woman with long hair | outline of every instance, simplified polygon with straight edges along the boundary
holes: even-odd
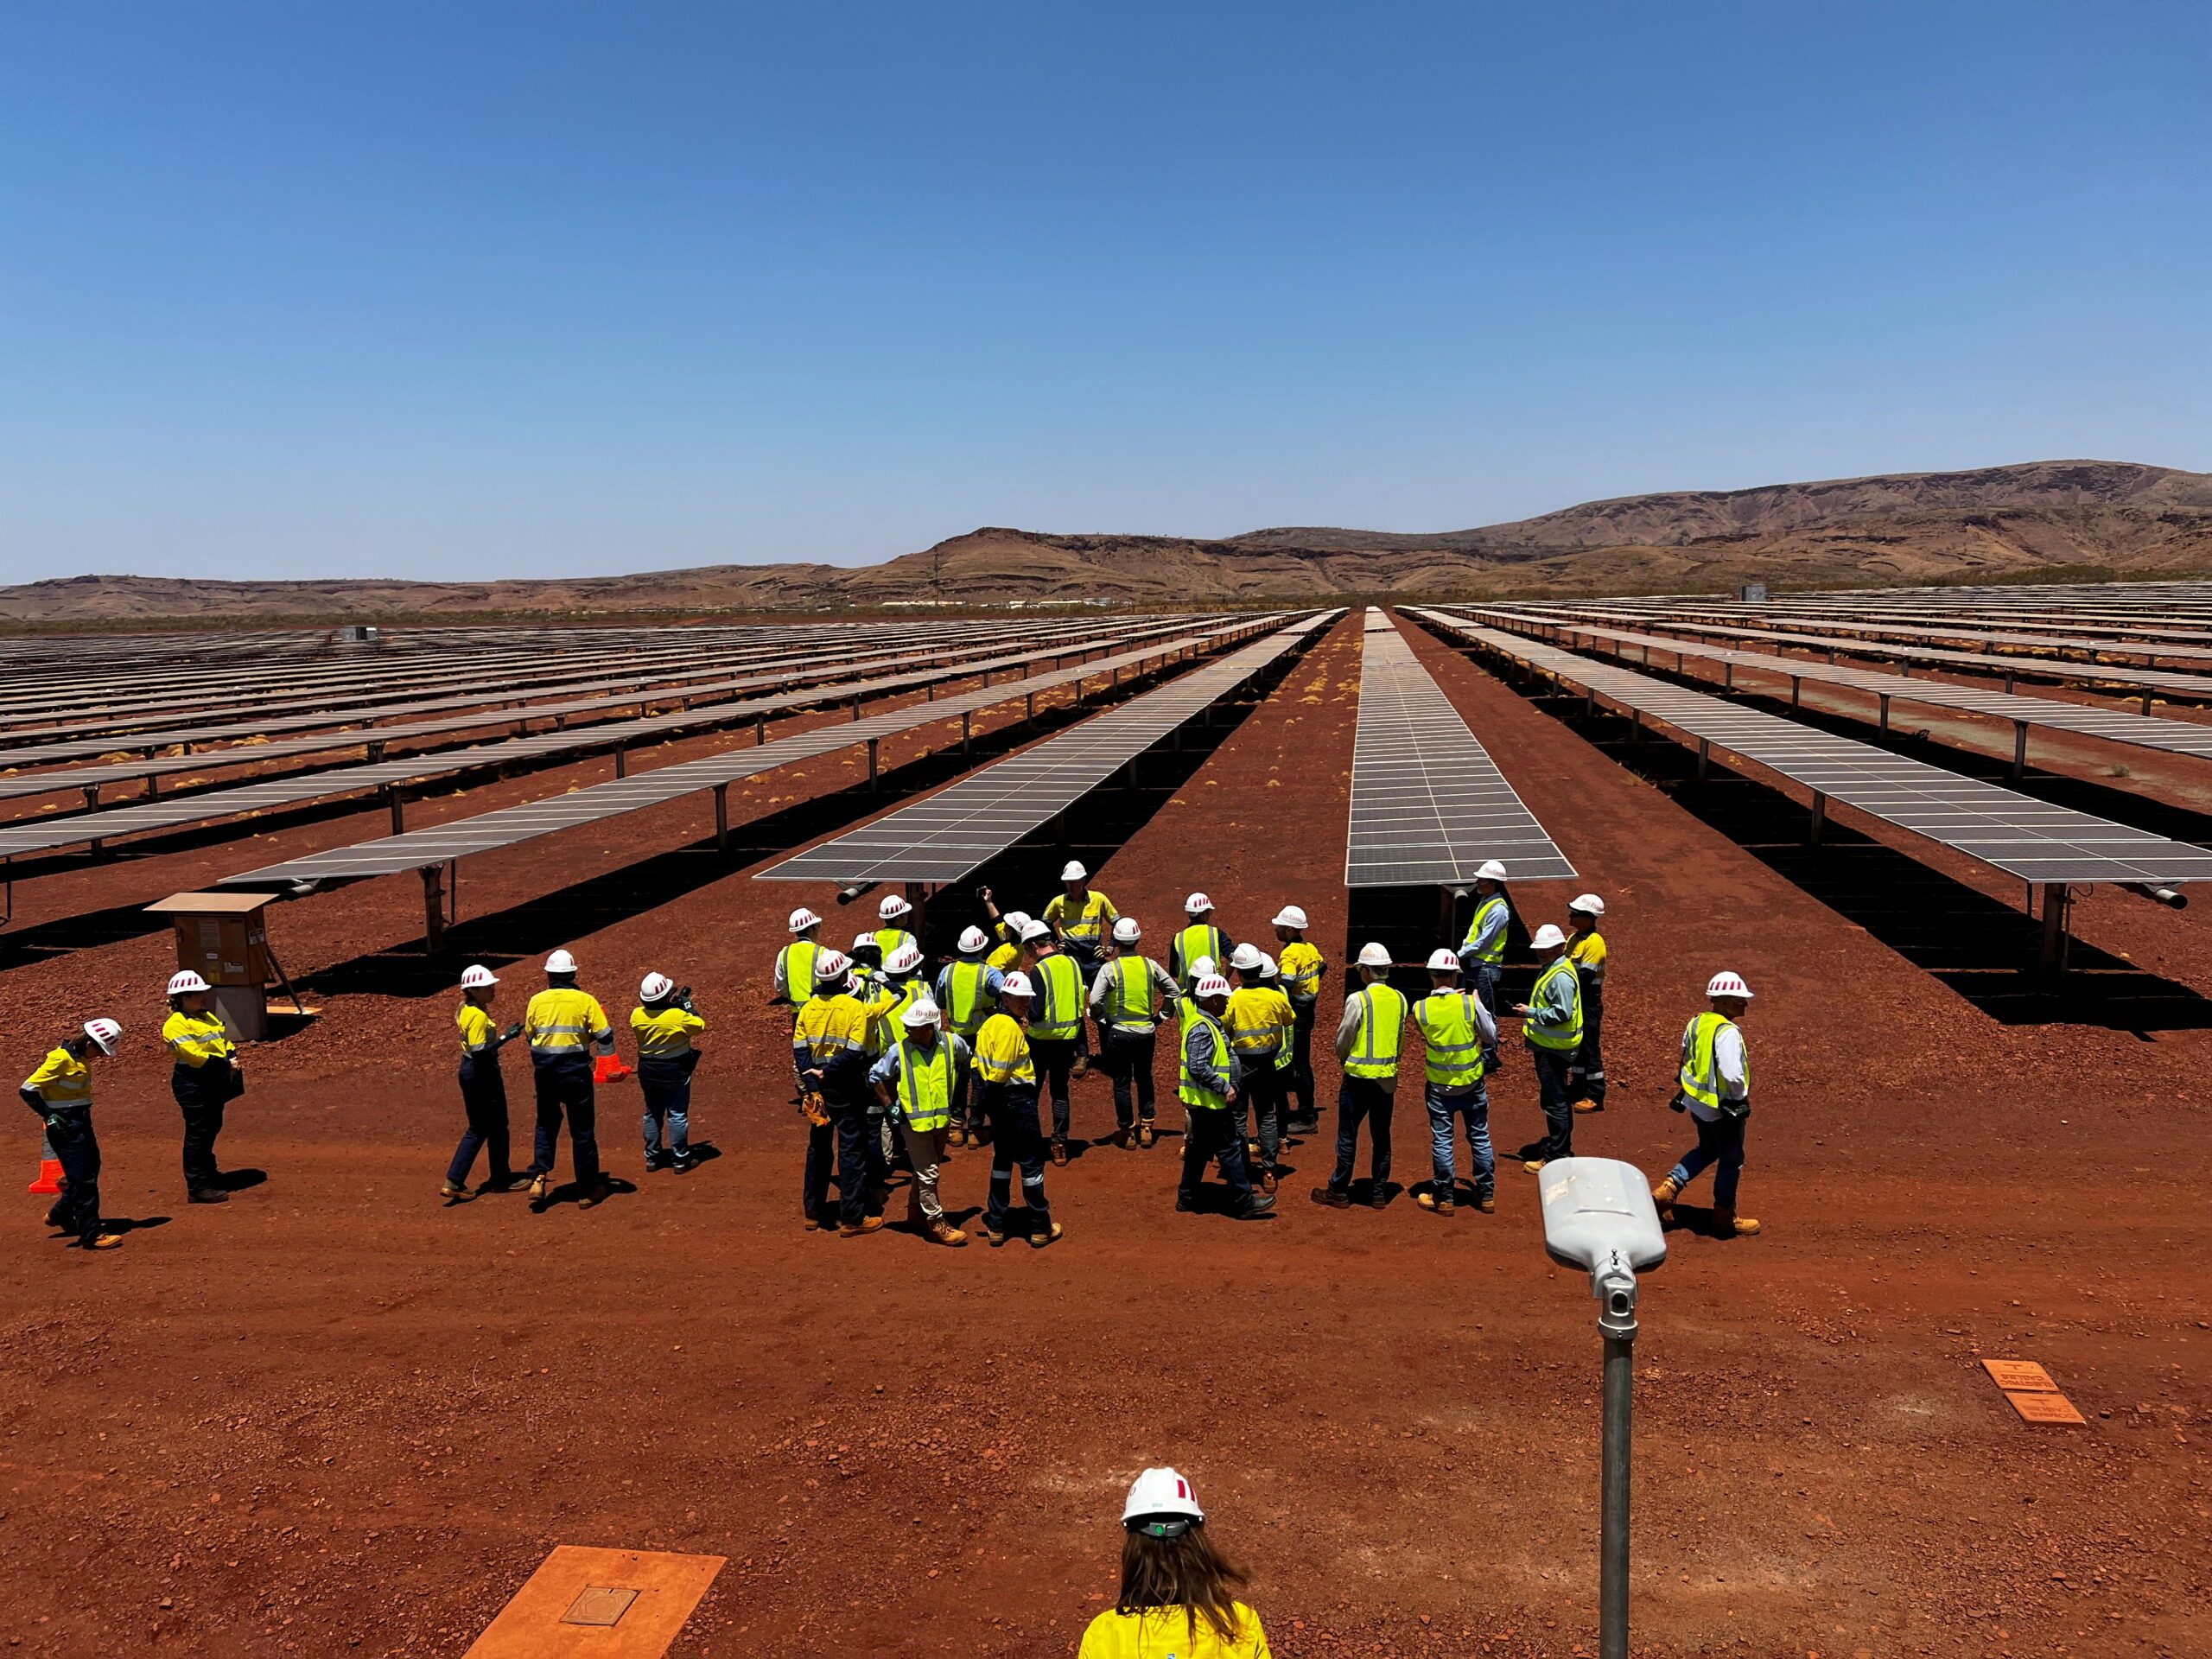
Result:
[[[1270,1659],[1271,1652],[1256,1613],[1235,1597],[1248,1576],[1217,1551],[1205,1533],[1205,1517],[1188,1481],[1171,1467],[1145,1469],[1132,1485],[1124,1508],[1121,1586],[1115,1608],[1097,1616],[1085,1633],[1077,1659]]]

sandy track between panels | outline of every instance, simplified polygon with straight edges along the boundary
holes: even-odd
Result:
[[[694,1121],[727,1154],[686,1179],[640,1176],[632,1093],[602,1091],[602,1143],[628,1192],[592,1213],[492,1198],[447,1211],[431,1195],[460,1122],[450,1076],[449,1002],[373,957],[420,931],[415,885],[383,882],[285,906],[276,922],[289,965],[336,983],[321,1026],[254,1053],[225,1155],[271,1174],[223,1211],[183,1208],[161,1067],[143,1044],[101,1084],[111,1212],[175,1218],[97,1259],[41,1243],[26,1198],[0,1283],[6,1419],[0,1632],[38,1653],[457,1654],[553,1543],[617,1544],[730,1555],[677,1654],[1064,1653],[1111,1586],[1119,1488],[1139,1465],[1173,1459],[1196,1475],[1283,1654],[1565,1654],[1593,1640],[1597,1345],[1585,1287],[1542,1262],[1530,1178],[1505,1172],[1496,1216],[1321,1211],[1305,1201],[1327,1148],[1297,1147],[1278,1220],[1250,1225],[1172,1213],[1173,1138],[1147,1154],[1093,1147],[1048,1182],[1069,1237],[1051,1251],[933,1251],[899,1230],[849,1243],[798,1230],[798,1128],[786,1103],[783,1019],[759,1001],[784,909],[807,891],[748,879],[766,856],[626,915],[612,877],[573,909],[586,975],[619,1017],[648,966],[695,982],[715,1028]],[[1726,1244],[1687,1233],[1649,1289],[1639,1358],[1638,1648],[1656,1655],[2201,1651],[2207,1309],[2190,1258],[2204,1245],[2203,1033],[2003,1027],[1509,690],[1420,633],[1414,646],[1613,912],[1615,1109],[1579,1129],[1580,1148],[1662,1166],[1684,1138],[1664,1102],[1675,1033],[1714,965],[1738,967],[1763,993],[1751,1030],[1761,1089],[1745,1197],[1768,1236]],[[1281,902],[1304,903],[1341,982],[1343,835],[1357,677],[1357,618],[1335,631],[1096,876],[1161,942],[1190,887],[1212,891],[1232,931],[1257,934]],[[675,809],[484,859],[462,874],[463,908],[533,955],[562,914],[527,901],[692,841],[701,816]],[[143,937],[15,967],[3,978],[40,1034],[89,982],[143,984],[166,963],[166,941]],[[2094,899],[2081,926],[2108,948],[2155,937],[2159,972],[2212,987],[2200,921]],[[2091,1420],[2072,1433],[2019,1427],[1974,1361],[2012,1353],[2044,1360]],[[1509,1148],[1536,1126],[1525,1061],[1497,1083],[1494,1124]],[[840,775],[821,762],[753,791],[734,817],[780,810]],[[151,874],[131,863],[66,878],[79,904],[120,903]],[[1426,1129],[1410,1084],[1397,1119],[1397,1179],[1425,1174]],[[945,1176],[956,1214],[981,1201],[987,1160],[964,1154]],[[1077,1084],[1077,1136],[1111,1127],[1105,1083]],[[240,861],[216,849],[164,866],[165,891]],[[467,810],[546,790],[543,776],[472,793]],[[1558,887],[1522,895],[1539,920],[1568,896]],[[283,832],[282,851],[318,844],[327,825]]]

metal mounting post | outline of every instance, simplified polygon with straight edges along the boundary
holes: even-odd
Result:
[[[2016,779],[2023,778],[2026,768],[2029,727],[2025,721],[2016,721],[2014,753],[2012,775]]]
[[[613,753],[614,766],[614,775],[619,779],[626,777],[626,751],[622,747],[618,746]]]
[[[1827,817],[1827,798],[1824,792],[1815,791],[1811,798],[1808,845],[1819,846],[1822,842]]]
[[[2056,978],[2065,973],[2069,939],[2068,918],[2070,904],[2070,888],[2064,883],[2042,883],[2043,909],[2038,966],[2044,974]]]
[[[1628,1659],[1631,1469],[1633,1414],[1633,1345],[1638,1327],[1633,1311],[1617,1315],[1609,1305],[1601,1312],[1599,1323],[1604,1344],[1601,1491],[1600,1659]]]
[[[405,828],[404,800],[397,786],[387,787],[385,793],[391,833],[395,836],[404,833]]]
[[[756,747],[766,744],[765,730],[765,714],[757,715],[754,724]]]
[[[145,798],[149,801],[158,799],[159,789],[159,775],[149,772],[144,779],[145,789]]]
[[[1802,677],[1793,674],[1790,677],[1791,683],[1791,694],[1790,702],[1793,708],[1801,706]]]
[[[855,691],[850,698],[850,717],[853,721],[858,721],[861,717],[860,710],[861,700],[859,694]]]
[[[1890,725],[1891,696],[1887,694],[1877,694],[1879,706],[1878,724],[1881,730],[1885,732],[1888,731]]]
[[[972,710],[963,711],[961,719],[961,747],[963,754],[972,753]]]
[[[1026,719],[1034,721],[1036,709],[1036,699],[1034,690],[1026,695]]]
[[[1696,778],[1700,782],[1707,780],[1709,774],[1710,755],[1710,744],[1708,740],[1700,739],[1698,743],[1696,766]]]
[[[716,848],[718,851],[726,851],[728,847],[728,783],[715,785],[713,791],[715,805]]]
[[[97,785],[82,786],[82,793],[87,810],[97,810],[99,803],[99,790]]]
[[[443,864],[426,866],[422,870],[426,925],[425,941],[426,954],[435,955],[443,948],[446,931],[446,921],[443,890]]]
[[[880,766],[879,739],[872,738],[867,741],[868,772],[868,781],[872,789],[879,783]]]
[[[2146,716],[2151,715],[2152,709],[2152,692],[2147,688],[2142,691],[2140,702],[2140,713]]]
[[[1724,660],[1722,664],[1724,689],[1733,690],[1733,682],[1734,664],[1732,660]]]

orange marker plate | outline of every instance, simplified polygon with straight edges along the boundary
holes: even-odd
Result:
[[[706,1592],[727,1558],[562,1546],[553,1551],[467,1652],[467,1659],[661,1659]]]
[[[1999,1389],[2008,1393],[2059,1393],[2058,1387],[2043,1366],[2034,1362],[2014,1360],[1986,1360],[1980,1363]]]
[[[2083,1425],[2086,1420],[2063,1394],[2053,1392],[2018,1392],[2006,1391],[2005,1396],[2024,1421],[2032,1424],[2050,1425]]]

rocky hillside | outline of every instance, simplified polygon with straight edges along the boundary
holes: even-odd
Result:
[[[2048,573],[2177,574],[2212,570],[2212,475],[2124,463],[2050,461],[1945,474],[1889,475],[1720,492],[1675,492],[1590,503],[1526,520],[1451,532],[1408,534],[1326,528],[1274,528],[1226,539],[1053,534],[988,527],[873,566],[726,565],[612,577],[465,583],[339,580],[252,583],[82,575],[0,589],[0,620],[55,624],[259,618],[566,616],[647,613],[690,615],[854,606],[917,600],[990,605],[1013,600],[1102,598],[1139,604],[1213,603],[1347,595],[1457,596],[1719,589],[1746,578],[1792,586],[1865,586],[1946,579],[1999,580]]]

